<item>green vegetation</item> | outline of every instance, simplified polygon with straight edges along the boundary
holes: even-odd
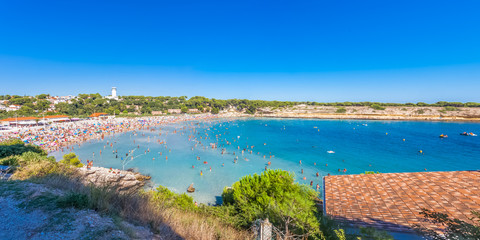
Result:
[[[379,104],[372,104],[370,107],[376,110],[385,110],[385,107],[383,107]]]
[[[420,226],[415,226],[415,229],[429,239],[441,240],[454,239],[480,239],[480,212],[472,211],[473,216],[471,224],[467,222],[454,218],[450,217],[446,214],[441,213],[432,211],[423,208],[421,213],[425,218],[428,221],[433,223],[440,224],[445,228],[440,232],[436,229],[427,228]]]
[[[263,219],[267,218],[278,228],[285,232],[286,236],[297,235],[318,235],[319,223],[316,217],[316,211],[314,199],[317,195],[315,191],[307,186],[295,183],[293,174],[282,170],[268,170],[259,175],[256,174],[243,177],[230,188],[225,189],[222,195],[225,205],[232,205],[241,217],[243,226],[248,227],[257,219]]]
[[[0,95],[0,99],[9,101],[5,105],[15,104],[21,106],[20,110],[7,112],[5,111],[0,111],[0,119],[9,117],[20,116],[38,116],[47,115],[64,114],[74,117],[86,117],[95,112],[105,112],[109,114],[113,114],[127,116],[138,116],[134,114],[149,115],[154,111],[158,111],[165,112],[169,109],[181,109],[182,113],[188,112],[188,109],[197,109],[201,112],[210,112],[214,114],[231,107],[249,114],[254,114],[260,108],[268,107],[278,109],[278,108],[291,107],[302,104],[312,106],[333,106],[337,107],[356,106],[367,106],[377,110],[382,110],[386,107],[391,106],[434,107],[442,107],[449,109],[463,107],[480,107],[480,103],[469,102],[465,103],[457,102],[448,102],[442,101],[431,104],[421,102],[417,103],[404,103],[356,102],[340,102],[328,103],[310,102],[270,101],[239,99],[233,99],[223,100],[198,96],[193,97],[188,99],[186,96],[177,97],[163,96],[156,97],[146,96],[122,96],[119,100],[107,99],[98,94],[80,94],[69,103],[65,102],[58,103],[51,108],[52,103],[49,94],[42,94],[35,96]]]
[[[75,153],[69,153],[64,155],[62,160],[60,162],[64,164],[71,165],[77,167],[82,167],[83,165],[76,155]]]
[[[160,203],[164,206],[178,208],[184,210],[193,210],[195,207],[194,203],[193,198],[184,193],[182,194],[176,194],[171,191],[167,188],[162,186],[160,186],[155,190],[157,191],[152,192],[152,198],[154,202]]]
[[[416,113],[420,115],[425,113],[425,110],[423,109],[419,109],[415,111]]]
[[[47,153],[39,147],[38,146],[30,145],[25,145],[24,142],[19,139],[13,139],[2,142],[0,142],[0,158],[3,158],[8,157],[14,155],[20,155],[25,152],[31,152],[40,153],[46,155]],[[17,165],[15,164],[4,164],[0,162],[0,164],[7,165]]]
[[[444,109],[446,111],[458,111],[458,108],[451,106],[445,106]]]
[[[347,110],[343,107],[339,107],[338,109],[337,107],[336,113],[345,113],[346,111]]]
[[[72,207],[76,208],[81,209],[87,208],[91,204],[87,195],[86,194],[71,192],[67,194],[58,199],[57,202],[58,206],[61,207],[65,208]]]

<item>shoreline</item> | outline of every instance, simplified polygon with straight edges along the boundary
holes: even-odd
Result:
[[[259,114],[251,115],[251,117],[258,118],[277,118],[300,119],[314,119],[337,120],[376,120],[399,121],[411,121],[434,122],[463,122],[480,123],[480,118],[470,118],[451,116],[409,116],[401,115],[365,114],[314,114],[308,113],[304,114],[300,114]]]

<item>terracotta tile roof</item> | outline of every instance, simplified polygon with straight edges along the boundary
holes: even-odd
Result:
[[[18,120],[18,121],[35,120],[37,119],[42,121],[43,117],[19,117],[17,118],[8,118],[0,120],[0,121],[5,122],[14,122]],[[51,116],[46,116],[43,118],[47,119],[62,118],[67,118],[70,116],[64,115],[55,115]]]
[[[480,211],[480,171],[452,171],[450,172],[387,173],[383,174],[347,175],[328,176],[324,177],[324,209],[326,214],[340,221],[359,226],[370,226],[392,231],[408,232],[412,231],[411,227],[415,224],[432,227],[431,223],[425,222],[423,217],[420,213],[423,208],[447,214],[458,219],[469,222],[472,215],[471,210]]]
[[[16,118],[8,118],[0,120],[0,121],[5,122],[14,122],[18,120],[19,121],[31,120],[35,120],[39,118],[36,117],[20,117]]]
[[[106,113],[94,113],[89,116],[90,117],[97,117],[109,115]]]
[[[44,117],[45,119],[56,118],[69,118],[69,116],[65,115],[54,115],[50,116],[46,116]],[[42,119],[43,119],[43,117],[39,118]]]

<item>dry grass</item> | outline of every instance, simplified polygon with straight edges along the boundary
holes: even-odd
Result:
[[[71,173],[68,176],[64,174],[51,174],[45,177],[35,179],[35,181],[51,187],[73,192],[87,195],[89,200],[90,208],[104,214],[117,215],[129,221],[140,225],[147,226],[162,239],[251,239],[252,237],[249,232],[237,229],[223,222],[217,217],[210,215],[193,211],[186,211],[170,207],[160,204],[152,199],[152,194],[143,192],[139,188],[117,191],[118,186],[108,185],[101,186],[85,185],[81,183],[79,174]]]

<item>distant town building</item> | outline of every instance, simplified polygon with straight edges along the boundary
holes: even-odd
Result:
[[[43,125],[48,124],[56,122],[75,121],[79,119],[70,119],[70,117],[66,115],[53,115],[55,116],[34,117],[17,117],[4,119],[0,120],[0,125],[5,126],[20,126]]]
[[[117,91],[116,87],[112,87],[111,94],[110,96],[106,96],[105,98],[110,99],[118,100]]]
[[[20,109],[22,107],[19,105],[10,105],[10,106],[6,108],[7,113],[9,111],[16,111]]]
[[[163,111],[152,111],[151,114],[154,115],[163,115],[164,114]]]
[[[173,114],[180,114],[181,113],[181,109],[168,109],[168,113]]]
[[[0,124],[4,126],[18,126],[33,125],[37,124],[37,118],[35,117],[17,117],[13,118],[9,118],[0,120]]]
[[[72,103],[71,99],[72,100],[76,98],[76,96],[69,95],[67,96],[51,96],[46,98],[46,100],[50,101],[52,105],[53,104],[64,103]]]
[[[197,109],[188,109],[188,113],[199,113],[201,112]]]

